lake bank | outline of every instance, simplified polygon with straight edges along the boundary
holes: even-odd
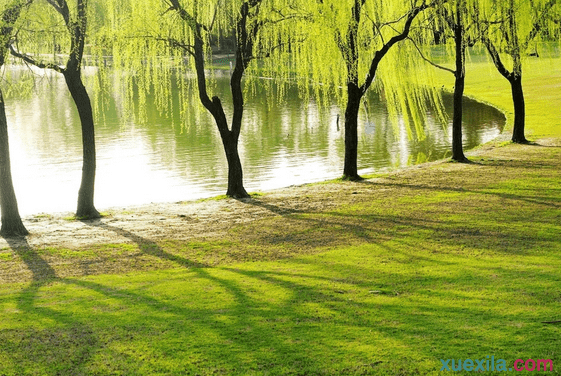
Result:
[[[228,169],[221,140],[213,119],[201,106],[193,87],[183,94],[175,86],[171,89],[172,103],[165,111],[158,107],[155,94],[146,98],[145,112],[128,108],[119,98],[117,89],[107,88],[107,106],[96,115],[96,166],[95,203],[98,210],[114,207],[127,207],[159,202],[172,202],[194,200],[216,196],[225,193]],[[270,97],[278,86],[263,87],[246,97],[243,126],[239,146],[244,172],[244,184],[247,191],[267,191],[292,185],[319,182],[341,176],[344,153],[343,110],[336,101],[321,107],[313,100],[302,100],[295,85],[288,85],[285,99],[279,102]],[[82,151],[80,121],[61,75],[47,77],[36,85],[36,95],[7,101],[14,185],[21,215],[75,211],[82,164]],[[390,119],[385,103],[379,100],[377,93],[371,92],[360,112],[359,123],[358,169],[362,175],[444,158],[449,153],[451,131],[439,123],[429,106],[425,126],[425,138],[421,140],[408,136],[407,126],[401,121],[396,123]],[[467,99],[464,104],[466,112],[464,146],[471,148],[493,139],[501,132],[505,122],[504,115],[496,109]],[[225,110],[228,117],[231,111],[228,79],[217,72],[214,92],[225,99]],[[449,93],[443,99],[448,115],[452,110],[452,97]],[[108,74],[108,83],[122,76],[116,72]],[[186,107],[183,112],[179,103]]]
[[[178,255],[186,256],[196,264],[213,266],[243,261],[269,259],[258,250],[254,253],[248,250],[252,239],[260,239],[268,234],[257,224],[308,215],[328,215],[334,210],[341,210],[360,203],[407,197],[413,198],[427,191],[443,192],[454,191],[459,192],[484,191],[494,184],[531,177],[535,169],[552,171],[551,179],[558,179],[561,168],[561,138],[541,139],[537,145],[515,145],[502,141],[491,142],[467,154],[475,163],[466,165],[440,161],[419,165],[385,174],[357,183],[336,181],[291,187],[254,195],[253,199],[241,200],[223,198],[174,203],[145,205],[137,207],[109,210],[104,218],[91,221],[74,221],[70,214],[29,216],[23,220],[32,235],[18,239],[0,239],[0,247],[5,260],[0,281],[31,279],[31,271],[26,269],[19,258],[9,256],[15,248],[42,250],[42,255],[53,264],[58,276],[100,274],[123,271],[173,267],[173,263],[155,263],[138,250],[147,246],[172,242]],[[305,254],[324,242],[319,238],[310,238],[303,247]],[[290,239],[302,230],[288,226],[285,230],[280,226],[277,232]],[[277,253],[273,258],[291,257],[300,254],[291,251]],[[235,231],[252,229],[245,239],[240,239]],[[88,261],[87,271],[76,267],[75,262],[82,263]],[[505,209],[496,202],[494,210]],[[334,244],[345,244],[340,238]],[[234,248],[244,249],[237,253]],[[513,216],[517,209],[512,207]],[[65,250],[61,256],[60,249]]]

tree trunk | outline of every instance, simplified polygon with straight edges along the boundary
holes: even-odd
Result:
[[[358,175],[357,166],[358,142],[358,115],[361,101],[363,94],[358,86],[353,83],[348,83],[347,88],[348,94],[347,105],[345,113],[345,153],[343,179],[355,181],[363,179]]]
[[[463,153],[462,134],[463,102],[463,97],[465,85],[465,55],[464,28],[462,19],[465,3],[457,1],[456,6],[456,24],[454,32],[456,56],[454,102],[453,127],[452,152],[452,159],[459,162],[469,162]]]
[[[1,224],[0,235],[5,237],[24,236],[29,233],[23,224],[20,216],[12,180],[11,172],[7,123],[4,100],[0,90],[0,196]]]
[[[465,82],[465,77],[462,75],[457,75],[455,82],[454,99],[453,128],[452,151],[452,159],[459,162],[466,162],[467,160],[464,154],[463,150],[462,137],[463,139],[462,130],[463,106],[463,97]]]
[[[227,134],[221,136],[228,163],[228,179],[227,196],[235,198],[247,198],[251,196],[244,190],[243,182],[243,174],[241,162],[238,151],[238,141],[234,136],[232,132],[228,132]]]
[[[78,202],[76,216],[80,218],[91,219],[100,217],[99,213],[94,206],[94,191],[96,167],[95,133],[92,106],[86,89],[83,84],[79,70],[66,70],[64,74],[67,86],[76,105],[81,122],[83,150],[83,160],[82,177],[78,197]]]
[[[525,137],[525,102],[522,84],[522,75],[513,75],[509,80],[511,86],[513,102],[514,106],[514,126],[512,140],[515,143],[529,143]]]

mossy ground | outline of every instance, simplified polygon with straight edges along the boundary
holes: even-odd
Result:
[[[271,215],[225,224],[218,234],[210,231],[217,223],[208,222],[208,235],[203,238],[148,238],[122,231],[130,242],[81,247],[11,247],[0,251],[4,282],[0,286],[0,375],[230,375],[416,375],[439,374],[440,359],[481,359],[492,356],[505,359],[510,368],[516,359],[553,359],[554,374],[561,374],[561,324],[545,324],[561,319],[561,121],[547,111],[561,108],[561,88],[557,86],[556,94],[542,103],[539,98],[540,89],[527,89],[529,134],[545,138],[536,145],[490,143],[469,154],[472,165],[440,161],[357,182],[336,181],[307,189],[296,187],[283,196],[265,194],[235,205],[257,206]],[[509,92],[487,80],[481,77],[467,92],[507,109]],[[526,84],[560,82],[560,69],[540,76],[529,73]],[[310,205],[294,206],[300,199]],[[471,67],[486,71],[483,65]]]

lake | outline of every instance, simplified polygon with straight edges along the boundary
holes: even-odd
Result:
[[[177,105],[169,116],[162,116],[156,108],[153,96],[146,103],[144,121],[133,121],[125,113],[120,95],[109,93],[103,119],[97,118],[96,140],[98,157],[95,202],[98,209],[133,206],[156,202],[174,202],[209,197],[226,193],[227,166],[219,134],[211,116],[204,111],[193,110],[182,119]],[[247,99],[239,148],[244,170],[245,187],[248,192],[270,190],[276,188],[325,180],[341,176],[344,153],[343,109],[334,104],[322,112],[314,102],[305,103],[298,98],[296,89],[289,89],[286,101],[269,103],[263,95]],[[37,81],[34,94],[26,99],[6,99],[13,178],[21,215],[74,211],[80,182],[82,149],[79,118],[61,76],[53,74]],[[425,128],[426,138],[421,141],[410,139],[402,120],[396,128],[390,121],[384,103],[377,98],[377,94],[371,94],[359,117],[359,174],[366,174],[448,157],[451,143],[451,123],[445,128],[429,114]],[[499,135],[505,124],[504,114],[494,108],[466,99],[464,118],[464,147],[468,149],[491,140]],[[217,77],[215,85],[218,93],[229,93],[227,77]],[[452,114],[452,97],[448,94],[444,99],[448,114]],[[231,114],[230,101],[223,99],[226,113]],[[193,92],[190,100],[197,104],[198,96]]]

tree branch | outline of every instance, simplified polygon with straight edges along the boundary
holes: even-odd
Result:
[[[196,31],[201,29],[205,31],[209,31],[209,29],[204,25],[200,23],[190,14],[182,7],[178,0],[167,0],[170,5],[170,9],[175,10],[182,19],[187,22],[196,35],[194,36],[197,38],[202,38],[201,33]]]
[[[408,14],[403,30],[400,34],[393,36],[381,49],[377,51],[371,63],[371,65],[364,84],[360,88],[363,93],[370,87],[375,76],[379,64],[382,59],[395,44],[407,38],[414,20],[421,12],[440,3],[440,1],[436,1],[429,4],[425,3],[411,10]]]
[[[53,63],[48,63],[37,61],[30,56],[19,52],[11,44],[9,47],[12,55],[16,57],[21,59],[27,63],[28,63],[42,69],[51,69],[56,71],[60,73],[65,73],[65,68]]]
[[[71,22],[70,17],[70,12],[67,4],[66,1],[62,0],[46,0],[63,18],[67,27],[69,27]]]
[[[420,56],[424,61],[437,68],[451,73],[454,75],[457,73],[455,71],[449,68],[440,65],[435,63],[429,59],[425,57],[421,50],[415,42],[414,40],[407,36],[407,40],[411,41],[418,52]]]
[[[208,29],[210,32],[214,27],[214,25],[216,20],[219,7],[221,0],[218,0],[216,4],[213,16],[213,18],[210,25]]]
[[[289,42],[282,42],[284,43],[279,43],[279,44],[269,48],[267,52],[262,55],[252,57],[252,59],[258,59],[269,58],[274,51],[283,47],[290,44]],[[302,43],[307,40],[307,37],[303,37],[303,38],[296,41],[294,42],[297,43]]]
[[[170,37],[154,36],[139,36],[134,38],[151,38],[155,40],[169,43],[170,47],[175,48],[180,48],[185,51],[190,55],[195,58],[195,54],[194,47],[195,46],[186,44],[176,39]]]

